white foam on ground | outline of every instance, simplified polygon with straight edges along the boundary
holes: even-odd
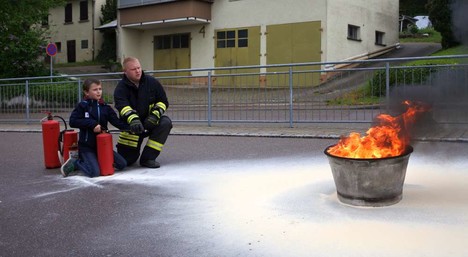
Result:
[[[260,162],[250,163],[244,167],[244,174],[219,175],[224,183],[213,187],[211,193],[217,196],[222,213],[209,219],[218,219],[219,224],[224,224],[223,232],[230,231],[224,240],[229,240],[246,238],[251,242],[250,249],[263,253],[268,252],[276,256],[308,256],[315,254],[319,256],[468,256],[466,245],[468,240],[468,165],[464,159],[452,159],[448,162],[431,163],[424,157],[420,158],[415,156],[408,167],[402,202],[395,205],[379,208],[363,208],[344,205],[337,200],[333,179],[328,164],[322,160],[312,162],[306,159],[282,160],[266,166]]]
[[[204,214],[201,221],[191,225],[216,224],[220,244],[245,244],[253,254],[283,256],[468,256],[468,188],[468,165],[464,158],[456,158],[446,162],[442,159],[430,161],[425,157],[416,155],[411,156],[407,171],[402,201],[392,206],[376,208],[361,208],[344,205],[337,200],[332,174],[326,158],[309,158],[301,156],[280,159],[234,160],[165,165],[158,169],[131,168],[106,177],[90,178],[79,175],[66,178],[63,183],[69,183],[71,190],[81,187],[104,187],[109,183],[132,183],[164,188],[179,189],[181,197],[196,197],[213,203],[215,211]]]

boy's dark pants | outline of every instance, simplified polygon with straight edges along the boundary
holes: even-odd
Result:
[[[85,174],[90,177],[96,177],[100,176],[100,169],[97,156],[97,153],[91,150],[86,151],[79,151],[79,159],[75,163],[76,168],[80,170]],[[126,160],[120,155],[114,151],[114,165],[117,170],[123,170],[127,165]]]

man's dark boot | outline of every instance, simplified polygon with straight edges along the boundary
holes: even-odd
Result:
[[[160,163],[154,160],[146,160],[144,161],[140,161],[140,165],[145,167],[152,168],[158,168],[160,167]]]

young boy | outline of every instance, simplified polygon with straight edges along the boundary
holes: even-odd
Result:
[[[72,152],[69,159],[62,165],[61,170],[62,175],[66,177],[77,168],[90,177],[95,177],[100,175],[100,171],[97,156],[97,152],[96,135],[107,129],[108,122],[122,130],[129,130],[129,125],[118,118],[112,107],[103,102],[102,95],[102,86],[99,80],[91,78],[85,80],[83,84],[84,100],[76,105],[70,116],[69,123],[71,127],[79,128],[78,151],[78,155]],[[121,170],[127,166],[127,161],[114,150],[114,165],[116,169]]]

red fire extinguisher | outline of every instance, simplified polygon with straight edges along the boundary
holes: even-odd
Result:
[[[102,176],[113,175],[114,173],[114,169],[113,165],[114,161],[113,148],[112,135],[109,133],[104,132],[97,135],[97,153],[98,161],[100,169],[100,175]]]
[[[47,116],[41,120],[42,126],[43,145],[45,168],[57,168],[61,166],[61,162],[60,162],[58,153],[59,151],[59,143],[57,140],[60,134],[60,126],[58,121],[54,120],[52,114],[49,112],[47,112]]]
[[[61,163],[59,159],[58,153],[59,149],[59,145],[57,141],[60,133],[60,126],[58,121],[54,120],[50,112],[49,111],[47,116],[41,120],[42,125],[43,147],[45,166],[47,168],[57,168],[61,166]]]
[[[69,152],[70,148],[73,144],[77,145],[77,132],[73,130],[68,130],[66,122],[62,117],[58,116],[53,116],[51,112],[46,112],[48,115],[41,120],[42,124],[43,145],[44,157],[45,164],[46,168],[57,168],[61,166],[69,157]],[[58,118],[62,120],[65,126],[65,130],[60,132],[60,125],[58,121],[53,118]]]
[[[61,153],[62,158],[63,156],[63,163],[64,163],[69,159],[69,155],[70,149],[73,145],[77,145],[78,134],[77,131],[65,129],[61,132],[59,142],[62,142]]]

